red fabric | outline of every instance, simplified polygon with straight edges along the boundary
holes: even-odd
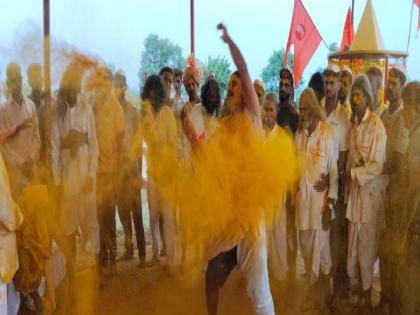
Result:
[[[319,45],[321,41],[321,37],[311,18],[300,0],[295,0],[292,21],[287,44],[283,63],[287,66],[288,54],[292,45],[294,45],[294,75],[295,87],[300,80],[304,70]]]
[[[418,21],[418,26],[417,30],[420,30],[420,0],[414,0],[414,2],[417,6],[419,10]]]
[[[349,7],[344,27],[342,39],[340,47],[340,51],[348,50],[350,47],[354,37],[354,28],[352,22],[351,15],[352,17],[352,11],[350,7]]]

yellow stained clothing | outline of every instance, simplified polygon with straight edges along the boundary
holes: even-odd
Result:
[[[19,228],[23,220],[23,216],[21,211],[11,196],[11,192],[9,178],[3,158],[2,154],[0,154],[0,278],[1,282],[6,283],[10,282],[18,268],[18,256],[15,231]]]
[[[112,173],[118,170],[119,157],[120,151],[118,147],[118,138],[124,131],[124,118],[123,111],[120,104],[111,91],[109,91],[103,104],[95,104],[94,110],[95,122],[99,152],[97,173]]]

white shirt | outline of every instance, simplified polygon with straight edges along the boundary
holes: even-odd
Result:
[[[408,130],[404,133],[405,129],[404,122],[402,115],[403,104],[401,100],[400,106],[391,114],[389,111],[389,107],[382,112],[381,118],[383,122],[387,135],[387,157],[391,159],[391,154],[394,150],[403,153],[404,153],[405,149],[408,144],[408,136]]]
[[[334,149],[333,148],[334,144],[332,135],[330,130],[326,124],[320,121],[317,125],[316,129],[309,136],[307,130],[298,129],[295,136],[296,147],[299,157],[303,159],[303,171],[299,181],[298,189],[295,202],[296,206],[296,227],[301,230],[310,229],[315,229],[321,223],[322,215],[327,200],[326,197],[337,200],[338,181],[337,166]],[[314,188],[314,184],[319,181],[321,174],[329,175],[330,182],[328,191],[322,192],[317,192]]]
[[[63,192],[65,196],[74,196],[81,193],[82,186],[89,176],[95,183],[98,158],[98,146],[97,142],[94,118],[91,106],[83,99],[79,98],[78,103],[72,107],[68,106],[64,118],[56,116],[53,122],[51,132],[51,156],[53,177],[55,185],[63,185]],[[62,141],[72,130],[87,134],[87,142],[79,147],[76,155],[73,160],[69,148],[61,148]]]
[[[340,150],[341,151],[347,151],[349,148],[349,142],[348,138],[351,125],[350,121],[351,117],[351,112],[348,112],[345,108],[338,104],[335,110],[331,112],[327,117],[325,107],[325,98],[321,99],[321,104],[324,110],[325,116],[325,123],[330,127],[334,142],[334,148],[337,157],[336,160],[338,160]]]
[[[38,121],[36,109],[34,103],[28,98],[24,96],[21,105],[17,104],[11,97],[4,104],[0,106],[0,130],[18,125],[24,124],[23,128],[15,133],[16,134],[7,139],[1,148],[5,162],[8,167],[18,167],[28,160],[31,159],[35,161],[39,161],[40,149],[40,138]]]
[[[351,182],[346,214],[347,219],[354,223],[368,223],[374,220],[381,206],[385,182],[381,178],[383,167],[386,157],[386,145],[387,137],[384,125],[378,116],[367,109],[362,122],[358,125],[354,123],[350,132],[350,148],[347,168],[351,170]]]

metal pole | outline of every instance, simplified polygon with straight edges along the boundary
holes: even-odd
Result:
[[[413,0],[412,5],[410,19],[410,23],[408,36],[407,47],[406,51],[408,52],[409,48],[410,41],[411,35],[412,20],[414,5],[414,0]]]
[[[354,25],[354,8],[355,0],[352,0],[352,14],[351,18],[352,22],[352,25]]]
[[[194,35],[195,37],[194,30],[194,0],[190,0],[190,31],[191,49],[191,53],[194,53],[195,51],[195,46]]]
[[[49,158],[50,141],[49,140],[50,136],[51,122],[51,75],[50,52],[50,0],[43,0],[43,12],[44,44],[44,90],[45,122],[45,132],[42,136],[44,141],[45,151],[43,154],[44,161],[48,162]]]

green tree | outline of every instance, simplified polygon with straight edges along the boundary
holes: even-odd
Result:
[[[261,75],[262,80],[264,83],[266,88],[266,92],[278,92],[279,80],[279,72],[283,66],[283,62],[285,50],[283,47],[281,50],[277,50],[273,52],[268,61],[268,65],[263,68]],[[288,59],[289,68],[293,69],[293,54],[289,52]]]
[[[183,69],[185,66],[185,59],[182,55],[182,48],[178,45],[171,42],[167,39],[159,38],[159,36],[155,34],[151,34],[144,40],[144,48],[141,54],[139,77],[141,84],[143,84],[146,77],[152,74],[157,74],[162,67],[166,66]]]
[[[221,90],[221,95],[223,95],[227,89],[228,82],[232,71],[231,68],[231,64],[228,59],[224,56],[219,56],[215,57],[209,56],[208,60],[204,63],[204,78],[207,78],[210,71],[214,72],[217,80],[219,83]]]
[[[328,47],[330,53],[338,52],[339,50],[339,48],[337,42],[332,42],[334,43],[331,43]]]

